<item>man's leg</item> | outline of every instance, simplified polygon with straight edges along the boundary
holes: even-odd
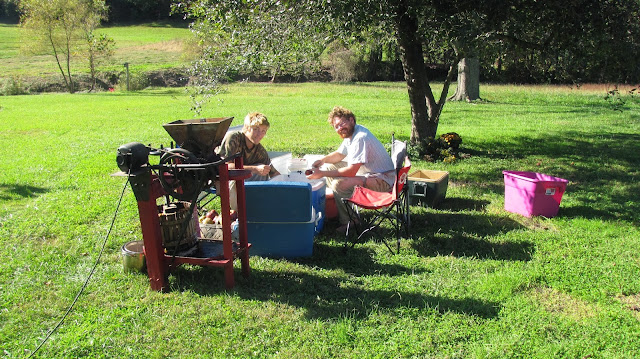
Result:
[[[384,179],[378,178],[374,176],[375,177],[367,177],[366,180],[364,187],[378,192],[390,192],[392,188],[392,186],[388,184]]]
[[[338,213],[338,219],[343,226],[349,222],[349,217],[346,206],[342,199],[351,197],[355,186],[358,185],[362,186],[364,183],[365,177],[358,176],[356,177],[345,177],[327,178],[327,185],[332,189]]]
[[[364,186],[365,177],[358,176],[354,177],[326,177],[327,186],[333,191],[335,203],[338,211],[338,218],[341,225],[346,225],[349,221],[349,217],[346,206],[342,200],[344,198],[349,198],[353,194],[353,190],[356,185]],[[347,166],[346,162],[341,162],[334,164],[325,164],[327,170],[333,170]]]

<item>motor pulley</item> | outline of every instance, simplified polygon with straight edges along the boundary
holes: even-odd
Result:
[[[133,142],[120,146],[117,151],[116,161],[120,170],[126,173],[131,173],[140,169],[143,165],[147,164],[150,152],[149,148],[141,143],[137,142]]]

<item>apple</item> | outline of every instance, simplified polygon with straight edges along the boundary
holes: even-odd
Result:
[[[212,209],[213,210],[208,211],[206,215],[207,219],[208,218],[214,219],[217,215],[218,217],[218,215],[217,211],[216,211]]]

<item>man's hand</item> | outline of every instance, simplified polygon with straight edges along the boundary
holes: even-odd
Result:
[[[268,175],[270,171],[271,167],[270,165],[257,165],[252,168],[251,167],[251,171],[256,174],[264,176]]]
[[[308,169],[306,172],[305,170],[306,178],[311,180],[314,179],[319,179],[324,177],[323,171],[318,168],[314,168],[312,169]],[[309,174],[307,173],[312,172]]]
[[[317,168],[321,167],[324,163],[325,162],[321,159],[314,161],[314,163],[312,165],[313,168]]]

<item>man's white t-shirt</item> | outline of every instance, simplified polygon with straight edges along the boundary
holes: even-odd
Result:
[[[354,128],[354,132],[350,138],[344,139],[337,151],[345,155],[345,160],[349,165],[356,164],[362,164],[357,174],[361,176],[366,176],[377,175],[391,185],[393,185],[395,180],[395,169],[390,156],[382,144],[368,129],[363,126],[356,124]]]

